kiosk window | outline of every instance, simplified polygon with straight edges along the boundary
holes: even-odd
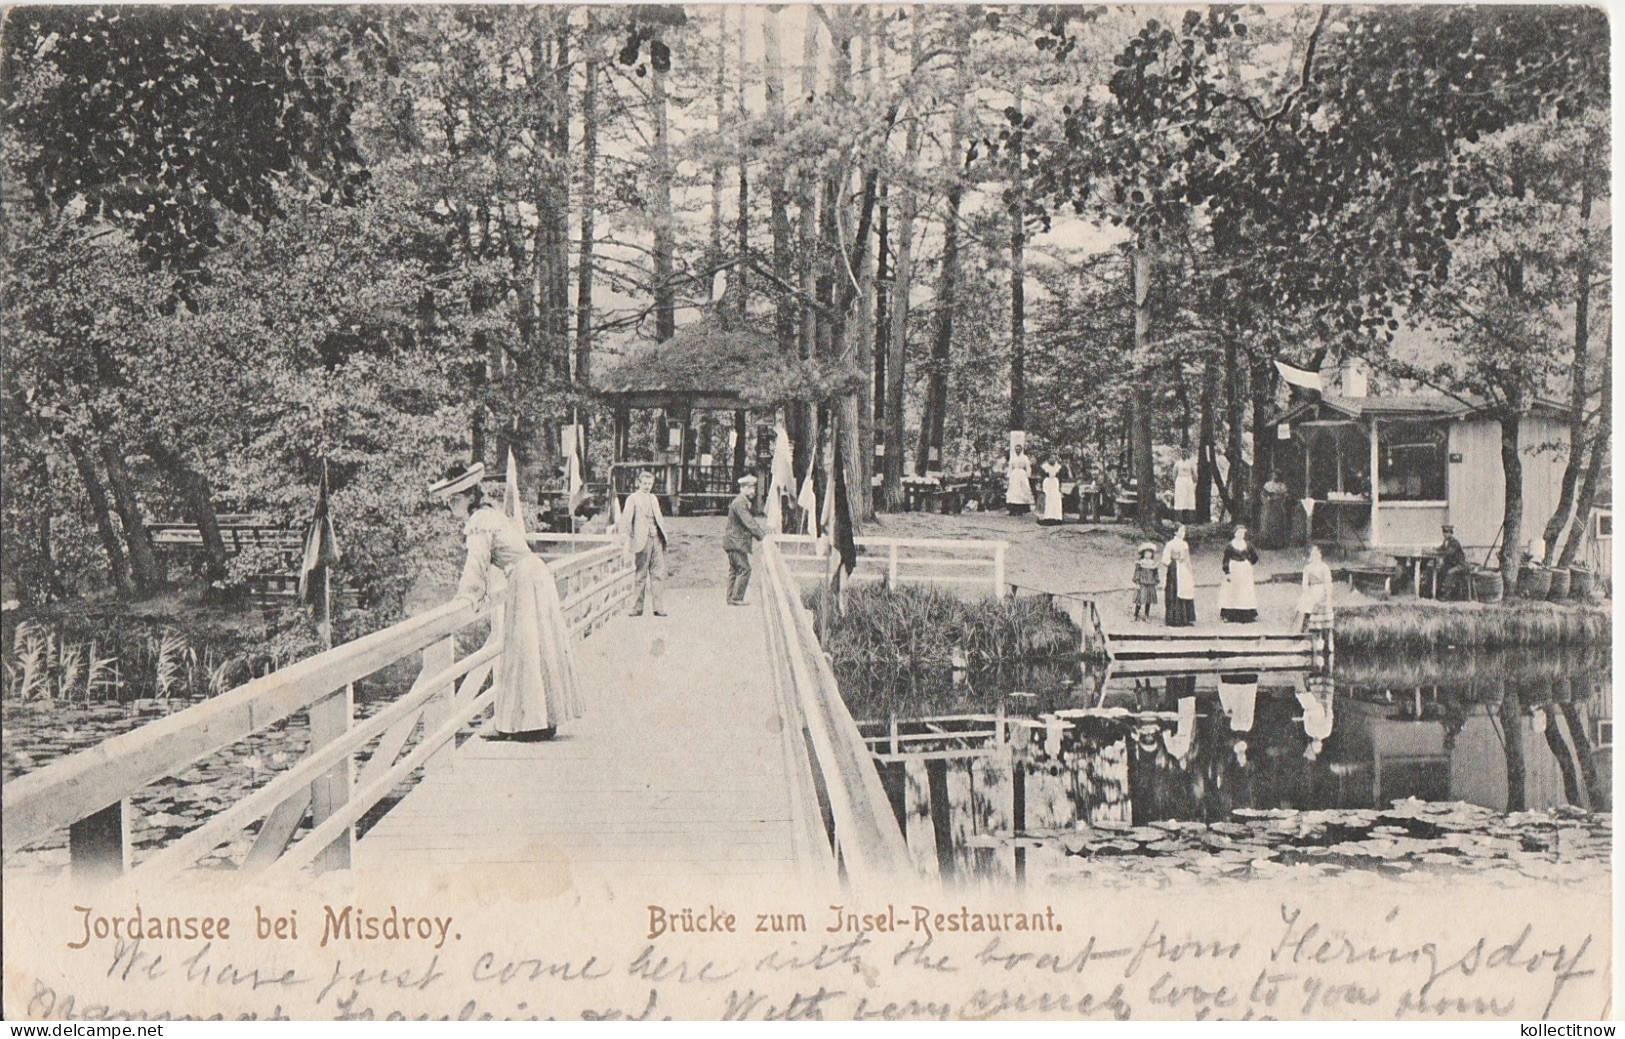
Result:
[[[1380,497],[1386,501],[1443,501],[1447,500],[1448,442],[1447,430],[1442,426],[1428,423],[1397,422],[1378,424],[1379,472]]]

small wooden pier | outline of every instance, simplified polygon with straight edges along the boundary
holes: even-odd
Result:
[[[1222,629],[1171,629],[1106,632],[1106,649],[1114,675],[1190,671],[1245,671],[1322,668],[1331,665],[1333,650],[1332,631],[1328,628],[1299,632],[1253,627],[1226,626]]]

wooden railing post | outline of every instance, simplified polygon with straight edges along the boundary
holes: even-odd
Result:
[[[896,541],[892,541],[889,546],[888,573],[888,588],[895,590],[898,586],[899,545]]]
[[[310,748],[314,749],[341,738],[350,726],[353,715],[353,686],[346,685],[313,704],[309,708],[310,728]],[[312,783],[312,826],[319,826],[328,818],[341,810],[350,797],[353,778],[353,758],[347,754],[344,759]],[[350,868],[355,829],[348,828],[314,859],[313,865],[319,871]]]
[[[995,597],[1002,598],[1009,594],[1009,589],[1006,583],[1006,542],[1000,541],[994,544],[994,554],[993,593]]]
[[[102,883],[115,879],[129,871],[131,864],[130,842],[131,814],[128,800],[121,800],[83,818],[69,826],[69,856],[71,877],[76,883]]]
[[[422,724],[424,733],[436,731],[451,713],[456,686],[455,681],[449,681],[443,686],[433,691],[425,703]],[[422,652],[422,675],[427,676],[436,675],[452,667],[455,662],[457,652],[456,637],[453,635],[427,646]],[[449,743],[431,756],[425,765],[427,771],[437,770],[447,762],[455,745]]]

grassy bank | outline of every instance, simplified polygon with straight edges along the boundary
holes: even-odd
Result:
[[[1603,608],[1528,602],[1497,604],[1427,602],[1423,603],[1383,603],[1342,608],[1336,613],[1335,632],[1339,649],[1368,650],[1425,650],[1447,647],[1609,646],[1611,638],[1611,613]]]
[[[849,589],[844,611],[830,619],[823,647],[836,664],[907,668],[987,667],[1076,652],[1080,633],[1066,616],[1038,599],[1009,597],[968,600],[931,587],[906,586],[893,590],[875,584]],[[814,593],[808,592],[807,601],[816,612],[821,608]]]
[[[876,584],[849,589],[844,612],[830,619],[823,641],[848,706],[856,718],[992,709],[1001,694],[989,690],[1017,687],[1063,688],[1071,684],[1063,674],[1041,676],[1033,671],[1057,668],[1069,675],[1076,667],[1076,654],[1080,633],[1066,616],[1037,598],[966,599],[935,589],[910,585],[892,591]],[[804,597],[815,613],[820,609],[815,592]]]

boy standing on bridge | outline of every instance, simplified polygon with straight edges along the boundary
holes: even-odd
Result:
[[[729,505],[727,526],[724,538],[724,547],[729,563],[728,604],[733,605],[746,605],[745,597],[751,574],[750,555],[754,541],[765,538],[765,532],[755,518],[752,510],[753,498],[757,480],[754,475],[745,475],[738,479],[739,492]]]

